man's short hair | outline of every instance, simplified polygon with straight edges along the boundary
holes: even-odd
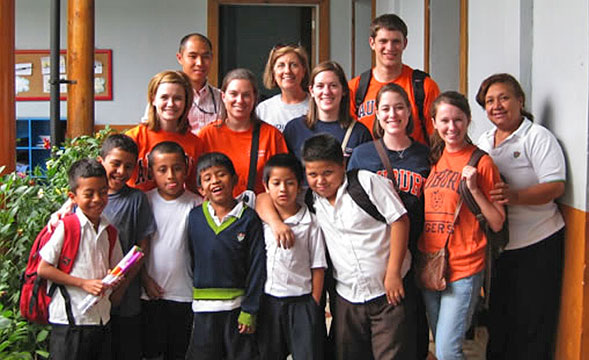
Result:
[[[334,136],[327,134],[319,134],[309,138],[304,142],[302,150],[302,158],[304,162],[321,161],[328,161],[343,165],[344,158],[340,143]]]
[[[273,156],[265,163],[263,173],[263,181],[267,186],[273,168],[286,168],[293,172],[297,181],[299,185],[302,183],[304,174],[303,168],[300,162],[294,155],[287,153],[283,153],[281,154],[277,154]]]
[[[210,40],[204,35],[200,33],[194,32],[196,33],[191,33],[186,35],[181,39],[178,52],[181,54],[184,51],[186,44],[187,41],[194,37],[203,42],[208,46],[210,52],[211,51],[212,53],[212,44]]]
[[[408,30],[406,23],[398,16],[395,14],[384,14],[374,19],[371,23],[370,30],[370,37],[375,38],[378,31],[383,28],[390,31],[400,31],[403,35],[405,39],[407,38]]]
[[[222,153],[216,152],[211,152],[203,154],[199,157],[197,165],[197,186],[200,187],[202,186],[201,181],[201,172],[215,166],[219,166],[225,168],[233,178],[237,176],[235,168],[230,158],[226,155]]]
[[[71,192],[75,193],[77,189],[78,185],[78,180],[81,178],[90,178],[95,177],[104,178],[106,184],[107,182],[107,175],[105,170],[102,164],[95,159],[89,158],[84,158],[73,163],[70,167],[68,171],[68,182]]]
[[[131,154],[136,158],[138,157],[138,148],[136,143],[129,136],[122,134],[112,134],[105,139],[101,147],[100,156],[104,159],[109,155],[112,150],[116,148]]]
[[[171,141],[166,141],[159,143],[149,152],[148,157],[148,162],[150,169],[154,163],[154,157],[156,153],[163,154],[176,154],[180,155],[184,162],[187,164],[188,158],[184,150],[178,143]]]

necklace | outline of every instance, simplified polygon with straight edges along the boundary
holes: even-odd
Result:
[[[400,159],[403,159],[404,157],[404,152],[409,148],[406,148],[402,150],[391,150],[395,152]]]

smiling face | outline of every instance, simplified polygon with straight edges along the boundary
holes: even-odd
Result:
[[[222,97],[227,114],[227,119],[234,122],[241,123],[250,121],[251,114],[254,108],[256,95],[253,87],[249,80],[241,79],[233,79],[227,85],[226,90],[222,93]]]
[[[215,165],[201,171],[200,174],[200,185],[199,189],[202,196],[208,199],[212,204],[226,207],[234,201],[233,194],[233,189],[237,181],[236,175],[232,175],[227,168],[223,166]]]
[[[291,169],[284,167],[274,167],[270,172],[268,181],[265,185],[266,192],[270,195],[275,207],[285,209],[291,212],[296,206],[296,200],[299,189],[299,184],[295,174]]]
[[[376,37],[369,37],[369,43],[371,48],[375,53],[376,67],[398,67],[402,65],[402,56],[407,44],[407,41],[402,32],[397,30],[389,30],[381,27],[376,33]]]
[[[100,157],[97,159],[105,168],[108,180],[108,193],[115,193],[121,190],[126,182],[131,176],[137,161],[137,159],[135,155],[119,148],[114,147],[104,158]]]
[[[516,96],[513,88],[509,84],[497,82],[489,86],[489,87],[485,96],[485,110],[490,121],[503,131],[512,132],[518,128],[523,120],[521,111],[523,107],[523,99]]]
[[[337,76],[334,71],[324,71],[317,74],[312,80],[312,84],[309,88],[310,93],[314,100],[318,111],[318,116],[320,120],[337,120],[341,101],[344,89]]]
[[[289,52],[277,58],[274,64],[273,71],[275,82],[282,91],[297,90],[301,89],[301,85],[305,72],[305,68],[297,55],[293,52]]]
[[[213,56],[212,51],[209,47],[208,44],[197,37],[192,37],[186,41],[182,52],[176,54],[177,60],[181,66],[183,71],[189,78],[193,87],[198,90],[205,84],[211,65]]]
[[[319,160],[317,161],[313,161],[305,162],[305,171],[309,187],[320,196],[325,197],[332,205],[334,202],[339,188],[343,183],[345,175],[345,168],[343,164],[339,164],[331,161],[323,160]]]
[[[403,97],[399,93],[392,91],[387,91],[382,93],[378,106],[376,115],[380,125],[383,130],[385,135],[394,136],[407,136],[407,127],[411,110],[407,105]]]
[[[183,156],[177,153],[167,153],[157,152],[153,154],[151,166],[150,167],[154,181],[158,189],[159,194],[166,200],[174,200],[183,194],[184,190],[184,185],[187,174],[187,165]]]
[[[69,192],[68,196],[80,209],[89,220],[95,225],[99,224],[101,215],[108,202],[108,185],[106,179],[103,177],[79,177],[77,180],[77,187],[75,192]]]
[[[451,152],[458,151],[466,145],[465,139],[470,121],[467,115],[458,107],[442,102],[437,106],[434,118],[432,119],[434,127],[446,145],[446,148]]]
[[[161,83],[158,87],[152,103],[156,111],[157,117],[160,123],[161,128],[167,130],[176,128],[178,121],[182,114],[186,105],[186,96],[183,88],[181,85],[174,83]]]

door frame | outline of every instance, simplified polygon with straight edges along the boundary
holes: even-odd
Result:
[[[218,55],[219,43],[219,9],[221,5],[280,5],[303,6],[310,6],[314,7],[314,19],[317,19],[318,25],[314,23],[314,31],[318,31],[318,36],[313,36],[312,42],[314,49],[310,49],[313,55],[316,48],[319,62],[329,60],[330,56],[330,31],[329,12],[330,0],[208,0],[207,35],[211,41],[213,48],[213,53]],[[218,56],[214,56],[208,78],[209,82],[216,86],[218,85],[219,63]],[[316,64],[315,56],[311,56],[311,60],[312,66]],[[318,37],[318,44],[315,42]]]

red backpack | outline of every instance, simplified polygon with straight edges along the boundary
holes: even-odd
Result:
[[[37,236],[33,244],[29,257],[25,271],[22,276],[22,284],[20,296],[20,311],[22,316],[29,321],[41,324],[48,324],[49,313],[48,308],[52,297],[56,289],[59,288],[65,301],[67,318],[70,325],[75,325],[71,305],[69,294],[63,285],[53,283],[48,292],[47,289],[47,280],[37,275],[37,269],[41,260],[40,251],[44,245],[48,242],[52,235],[46,225]],[[64,241],[58,261],[57,268],[67,274],[71,272],[79,247],[81,234],[80,231],[80,223],[78,217],[74,214],[69,214],[62,218],[64,225]],[[111,224],[107,228],[109,243],[109,259],[117,237],[117,231]]]

